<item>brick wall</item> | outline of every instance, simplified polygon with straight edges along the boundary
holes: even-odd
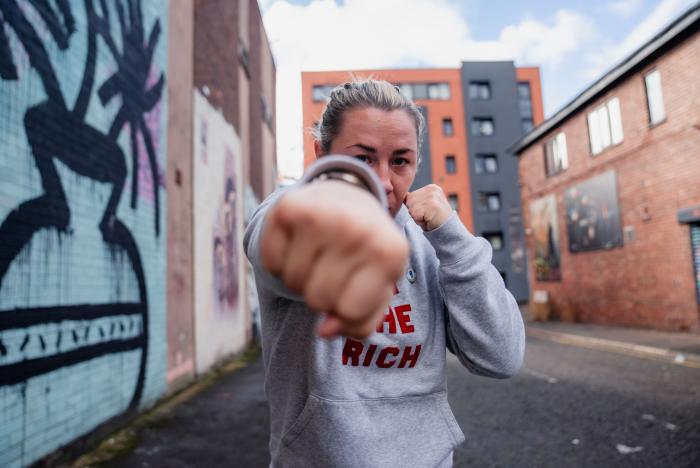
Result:
[[[623,81],[583,108],[523,152],[520,157],[520,176],[526,228],[532,228],[530,204],[538,198],[551,194],[556,195],[562,280],[553,282],[536,281],[534,264],[534,238],[528,235],[531,291],[547,290],[556,310],[573,309],[580,321],[647,327],[670,330],[699,330],[698,311],[690,248],[689,227],[677,221],[677,210],[700,204],[700,162],[697,149],[700,145],[700,83],[695,75],[700,66],[700,35],[695,34],[671,49],[664,51]],[[572,254],[568,248],[564,190],[609,170],[615,171],[622,229],[625,233],[623,247]],[[619,97],[625,141],[591,157],[586,119],[587,113],[612,97]],[[654,127],[649,126],[643,74],[655,68],[660,71],[667,119]],[[551,177],[545,176],[543,144],[561,130],[566,134],[570,167],[565,171]]]
[[[193,250],[193,173],[192,168],[193,136],[193,104],[194,8],[194,0],[171,0],[170,5],[170,43],[168,96],[169,102],[168,141],[168,169],[167,186],[169,202],[168,207],[168,271],[167,275],[168,289],[168,382],[171,392],[189,382],[195,375],[194,353],[193,290],[194,263]]]
[[[10,52],[0,64],[0,305],[0,466],[24,466],[107,422],[133,413],[157,400],[166,390],[166,193],[163,183],[166,167],[168,12],[166,0],[143,2],[122,30],[114,3],[106,2],[110,11],[102,11],[99,1],[67,2],[67,8],[47,7],[59,28],[50,30],[29,1],[7,0],[0,2],[2,17],[0,39]]]
[[[251,4],[250,11],[250,107],[251,136],[250,141],[250,184],[257,198],[263,200],[274,188],[273,183],[276,176],[276,161],[274,140],[275,126],[275,67],[271,52],[259,9],[255,5],[257,0],[249,0]]]

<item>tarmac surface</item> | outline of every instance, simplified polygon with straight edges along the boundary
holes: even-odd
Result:
[[[466,442],[455,450],[455,467],[608,467],[700,467],[700,368],[693,365],[700,343],[699,334],[678,334],[585,325],[547,322],[529,324],[525,366],[517,377],[506,380],[495,380],[471,375],[449,354],[447,370],[449,397],[455,415],[467,438]],[[133,451],[104,465],[113,467],[269,467],[268,442],[269,414],[263,390],[263,369],[258,358],[246,367],[223,377],[212,386],[171,410],[154,422],[138,429]],[[611,348],[606,343],[618,344]]]

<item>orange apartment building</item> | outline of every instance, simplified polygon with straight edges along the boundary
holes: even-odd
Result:
[[[431,183],[441,186],[462,221],[471,232],[486,237],[494,248],[494,264],[503,275],[509,288],[519,301],[526,300],[528,296],[517,174],[517,159],[505,149],[544,120],[539,69],[535,67],[517,68],[510,62],[464,62],[460,68],[402,69],[302,72],[302,91],[304,138],[304,168],[308,167],[315,159],[313,140],[310,129],[314,127],[322,114],[329,94],[334,87],[353,78],[373,77],[394,83],[419,106],[427,123],[422,148],[422,163],[412,190]]]

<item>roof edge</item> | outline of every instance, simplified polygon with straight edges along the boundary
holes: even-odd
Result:
[[[696,25],[700,25],[700,2],[687,10],[634,52],[620,62],[558,111],[551,117],[529,133],[523,136],[509,147],[508,151],[518,155],[537,141],[545,134],[576,112],[586,104],[605,92],[614,84],[642,64],[650,57],[666,45],[670,44],[684,32]]]

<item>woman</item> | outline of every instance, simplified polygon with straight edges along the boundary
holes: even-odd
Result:
[[[244,235],[245,250],[255,269],[262,314],[263,357],[266,370],[266,390],[271,410],[271,466],[451,467],[453,449],[465,439],[446,401],[445,348],[451,350],[472,373],[501,378],[513,375],[522,365],[525,331],[517,305],[491,262],[491,248],[487,241],[470,235],[453,211],[439,187],[431,185],[409,193],[418,165],[423,119],[416,106],[387,81],[367,80],[343,84],[333,91],[317,129],[315,148],[319,160],[296,187],[270,195],[253,217]],[[330,154],[343,154],[355,159],[330,159]]]

